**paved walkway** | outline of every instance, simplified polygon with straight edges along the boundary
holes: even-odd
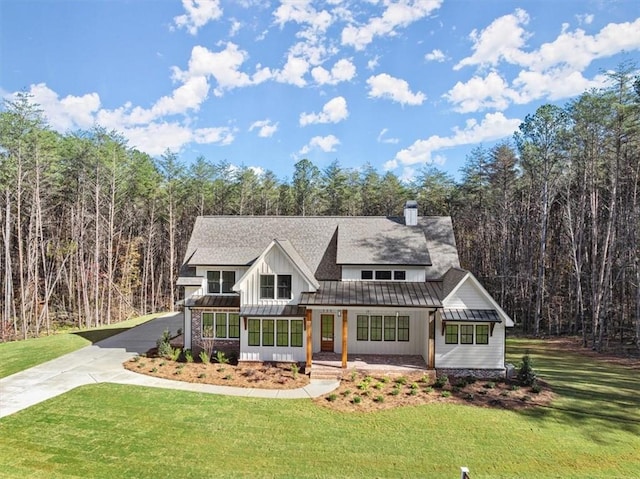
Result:
[[[155,346],[156,339],[160,337],[166,327],[173,332],[182,327],[182,315],[177,313],[163,316],[89,346],[13,375],[0,379],[0,417],[6,416],[48,399],[62,394],[82,385],[105,382],[163,388],[224,395],[266,398],[298,399],[322,396],[335,389],[338,385],[337,381],[314,380],[304,388],[285,390],[270,390],[188,383],[152,377],[125,370],[121,364],[138,354],[143,353]]]

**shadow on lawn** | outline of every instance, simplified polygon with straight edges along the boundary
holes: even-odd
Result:
[[[615,429],[640,435],[640,383],[633,377],[638,373],[627,367],[615,365],[574,352],[554,348],[554,344],[541,341],[513,341],[508,346],[511,361],[528,353],[532,359],[534,369],[539,377],[548,382],[557,397],[550,407],[525,409],[519,413],[534,419],[546,420],[551,419],[578,427],[595,442],[600,443],[605,442],[603,431]]]
[[[127,327],[123,328],[97,329],[96,330],[82,331],[73,332],[72,334],[79,336],[89,341],[93,344],[108,338],[129,330],[130,328]]]

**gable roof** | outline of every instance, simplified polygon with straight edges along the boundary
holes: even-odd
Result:
[[[204,265],[251,266],[274,239],[287,241],[318,280],[340,279],[340,264],[427,266],[427,277],[431,279],[440,278],[450,266],[460,266],[450,217],[419,217],[417,226],[405,226],[403,218],[379,217],[331,217],[206,216],[197,218],[187,249],[184,262],[188,266]]]

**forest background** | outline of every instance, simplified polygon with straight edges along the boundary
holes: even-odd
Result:
[[[0,113],[0,213],[1,235],[0,341],[38,336],[66,326],[89,327],[120,321],[131,316],[173,308],[180,296],[175,283],[196,215],[401,215],[405,200],[417,199],[421,215],[451,215],[462,265],[474,273],[526,335],[581,334],[585,345],[600,351],[622,345],[640,347],[640,206],[638,189],[640,170],[640,78],[635,65],[626,63],[610,74],[608,88],[587,92],[563,106],[545,105],[528,115],[512,139],[488,148],[476,148],[467,158],[459,181],[432,166],[424,167],[410,184],[390,172],[381,174],[364,160],[361,169],[343,169],[337,159],[322,171],[307,159],[296,162],[290,182],[269,171],[259,174],[251,168],[199,157],[187,166],[174,151],[155,159],[129,146],[120,133],[97,128],[63,134],[54,131],[26,92],[6,101]]]

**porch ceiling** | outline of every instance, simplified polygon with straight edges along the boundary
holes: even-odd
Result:
[[[383,281],[321,281],[319,290],[314,293],[302,293],[300,304],[307,306],[372,306],[415,307],[423,308],[430,307],[441,307],[440,294],[441,282],[405,282]]]

